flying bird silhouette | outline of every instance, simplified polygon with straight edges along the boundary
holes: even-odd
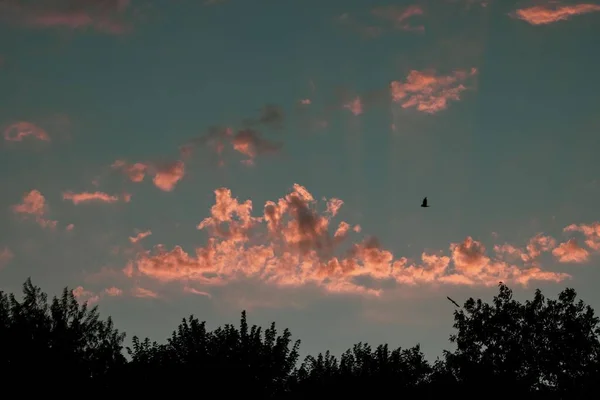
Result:
[[[422,202],[421,207],[429,207],[427,197],[425,197]]]
[[[449,297],[447,295],[447,299],[451,302],[457,307],[460,308],[460,305],[455,301]]]

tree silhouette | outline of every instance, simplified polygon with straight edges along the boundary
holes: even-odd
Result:
[[[0,369],[4,383],[33,382],[25,391],[29,394],[59,395],[69,391],[91,391],[94,396],[114,394],[144,396],[165,392],[172,396],[189,395],[192,390],[201,397],[257,396],[263,398],[285,399],[374,396],[435,399],[441,396],[459,396],[466,398],[517,396],[550,399],[580,399],[595,398],[600,388],[600,321],[589,306],[578,300],[573,289],[567,288],[555,299],[546,299],[538,289],[533,298],[522,303],[513,299],[511,290],[502,283],[491,304],[469,298],[461,309],[454,311],[454,332],[449,340],[457,346],[430,365],[419,346],[391,350],[387,344],[372,348],[368,343],[358,343],[337,358],[328,351],[307,358],[297,367],[300,341],[292,342],[290,331],[286,329],[279,335],[274,322],[267,328],[248,325],[246,311],[242,312],[239,328],[228,324],[210,331],[193,315],[183,320],[164,344],[133,336],[131,347],[126,348],[130,361],[123,356],[124,335],[114,328],[111,319],[101,320],[97,308],[79,304],[71,291],[65,288],[60,298],[54,297],[50,303],[44,293],[28,279],[23,286],[23,298],[20,302],[11,294],[0,292]]]
[[[96,307],[89,309],[86,304],[79,305],[72,292],[65,287],[61,298],[54,297],[49,305],[46,294],[28,279],[23,286],[23,301],[18,301],[14,295],[0,292],[0,368],[3,372],[2,378],[9,382],[23,382],[25,378],[46,386],[43,391],[48,392],[58,388],[59,383],[68,378],[70,387],[86,387],[93,382],[101,390],[107,387],[109,372],[126,361],[122,354],[122,344],[125,335],[118,332],[114,327],[110,317],[105,321],[100,320]]]
[[[290,330],[286,329],[279,336],[274,322],[265,330],[255,325],[249,328],[245,311],[241,313],[240,329],[228,324],[211,332],[207,331],[205,324],[193,316],[183,320],[164,346],[146,339],[141,343],[137,337],[133,337],[133,349],[127,349],[132,359],[131,365],[135,375],[146,383],[166,380],[178,388],[186,387],[191,382],[201,381],[204,388],[225,395],[250,394],[265,397],[272,397],[284,392],[288,383],[288,378],[293,371],[298,358],[299,340],[292,345]]]
[[[575,302],[576,294],[574,289],[568,288],[560,293],[557,300],[546,300],[538,288],[533,299],[521,304],[512,298],[512,291],[501,282],[498,293],[491,305],[471,298],[465,302],[463,309],[454,312],[456,333],[450,336],[450,341],[456,343],[457,349],[453,352],[445,351],[446,366],[464,390],[476,391],[480,387],[494,387],[495,393],[511,394],[528,393],[550,398],[563,398],[567,395],[583,394],[590,390],[598,371],[598,355],[600,349],[598,319],[591,308],[581,301]]]

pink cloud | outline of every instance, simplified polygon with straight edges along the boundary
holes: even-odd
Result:
[[[565,232],[581,232],[585,237],[585,244],[591,249],[596,251],[600,251],[600,222],[596,222],[589,224],[573,224],[566,227],[564,229]]]
[[[136,236],[132,237],[129,237],[129,241],[134,244],[151,235],[153,233],[149,230],[141,232],[139,232]]]
[[[16,0],[8,0],[0,4],[0,10],[8,21],[28,27],[44,29],[51,28],[66,28],[74,30],[91,29],[103,33],[116,35],[128,32],[131,28],[130,19],[137,12],[130,7],[130,0],[110,0],[106,1],[86,0],[79,0],[75,2],[64,0],[49,2],[38,1],[34,2],[20,2]]]
[[[14,253],[7,247],[5,247],[0,250],[0,269],[4,268],[14,257]]]
[[[558,5],[558,4],[543,6],[536,6],[527,8],[519,9],[510,15],[514,18],[520,19],[529,23],[532,25],[544,25],[567,20],[574,16],[600,11],[600,5],[595,4],[581,3],[583,4],[565,5]]]
[[[63,200],[70,200],[75,205],[83,203],[95,202],[100,203],[115,203],[119,201],[119,197],[102,192],[97,191],[95,192],[84,192],[76,193],[69,191],[62,193]]]
[[[32,190],[29,192],[24,194],[22,202],[12,206],[12,211],[17,214],[29,218],[33,218],[38,224],[44,228],[55,228],[57,224],[57,221],[47,219],[45,216],[48,212],[48,208],[45,197],[37,190]]]
[[[158,298],[159,296],[158,294],[151,290],[144,288],[140,287],[136,287],[132,289],[132,294],[134,297],[143,298]]]
[[[424,25],[412,26],[407,20],[413,17],[424,15],[424,11],[419,5],[411,5],[407,7],[390,6],[384,7],[378,7],[372,10],[372,15],[381,19],[389,20],[394,23],[394,28],[409,31],[424,31]]]
[[[83,304],[83,303],[87,303],[88,305],[92,305],[96,303],[100,300],[100,297],[94,293],[90,291],[85,289],[81,286],[79,286],[73,290],[73,294],[78,301]]]
[[[136,281],[142,278],[163,282],[176,282],[206,286],[223,285],[247,279],[257,279],[267,284],[282,287],[316,287],[331,293],[349,293],[379,296],[387,285],[427,285],[436,284],[492,286],[501,281],[526,285],[535,280],[559,282],[570,277],[568,274],[545,271],[538,266],[518,266],[525,261],[516,256],[513,262],[492,259],[487,255],[485,245],[471,237],[450,246],[450,255],[423,252],[418,260],[412,261],[404,257],[399,257],[384,248],[373,237],[350,242],[352,234],[360,232],[360,227],[344,221],[332,222],[344,202],[338,199],[325,200],[324,211],[319,213],[319,204],[308,190],[297,183],[289,193],[276,201],[266,201],[261,215],[253,216],[252,200],[238,201],[226,187],[215,190],[215,202],[208,216],[196,226],[210,235],[205,245],[197,247],[190,252],[177,245],[170,249],[160,243],[149,250],[140,250],[123,271],[125,276]],[[548,241],[538,236],[533,239],[535,253]],[[376,283],[367,287],[360,282],[366,278]]]
[[[578,245],[577,241],[574,239],[570,239],[566,242],[562,243],[552,250],[552,254],[557,258],[559,262],[564,263],[582,263],[588,261],[589,257],[589,252]]]
[[[357,116],[363,113],[363,105],[361,101],[360,97],[356,97],[350,102],[344,105],[343,107],[350,110],[351,111],[353,115]]]
[[[173,190],[177,184],[185,175],[185,164],[181,161],[177,161],[159,164],[155,165],[147,163],[139,163],[130,164],[123,160],[118,160],[113,163],[111,167],[121,171],[133,182],[138,183],[143,181],[147,174],[153,176],[152,180],[155,186],[160,189],[168,192]]]
[[[46,142],[50,142],[50,137],[47,132],[38,126],[32,123],[28,122],[16,122],[7,127],[4,131],[4,138],[6,141],[19,142],[23,141],[25,138],[30,137],[42,141]]]
[[[116,287],[109,287],[111,288],[106,288],[104,291],[105,294],[112,297],[122,296],[124,291]]]
[[[465,71],[459,70],[450,75],[444,76],[438,76],[431,72],[411,71],[404,82],[398,81],[392,81],[390,85],[390,89],[392,101],[401,104],[402,108],[415,108],[419,111],[431,114],[444,110],[448,107],[449,101],[456,101],[460,100],[460,93],[468,89],[462,83],[468,78],[476,74],[477,70],[473,68],[469,71]]]

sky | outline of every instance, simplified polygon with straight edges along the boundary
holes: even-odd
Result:
[[[27,277],[52,296],[66,286],[128,333],[164,342],[183,317],[194,314],[211,328],[238,321],[244,308],[251,324],[265,325],[273,321],[302,340],[302,355],[328,350],[337,355],[357,342],[407,347],[419,343],[430,360],[449,347],[454,308],[446,295],[461,303],[471,296],[490,301],[502,280],[520,300],[531,298],[538,287],[550,298],[570,286],[591,306],[599,309],[600,200],[600,55],[596,43],[600,33],[600,2],[437,0],[381,2],[351,0],[319,2],[312,0],[53,0],[0,0],[0,290],[19,293]],[[419,207],[426,195],[430,208]]]

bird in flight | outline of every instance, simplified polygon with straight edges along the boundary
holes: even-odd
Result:
[[[422,202],[421,207],[429,207],[427,197],[425,197]]]
[[[455,301],[449,297],[447,295],[447,299],[455,305],[455,306],[460,308],[460,305]]]

